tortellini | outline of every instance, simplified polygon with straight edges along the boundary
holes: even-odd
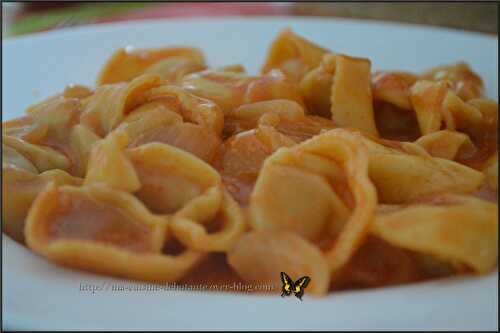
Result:
[[[126,155],[138,178],[140,185],[136,194],[152,211],[161,214],[169,214],[177,212],[182,215],[186,214],[195,216],[201,220],[207,220],[214,217],[222,199],[219,174],[210,166],[192,155],[168,145],[157,143],[151,143],[127,150]]]
[[[408,203],[398,209],[394,207],[390,210],[377,214],[371,231],[379,237],[396,246],[436,256],[457,265],[464,264],[479,273],[489,272],[495,267],[498,254],[498,214],[497,205],[471,196],[447,194],[443,194],[424,198]]]
[[[100,136],[106,135],[119,125],[126,115],[136,107],[145,102],[147,97],[147,93],[150,89],[161,85],[161,81],[159,76],[151,74],[144,74],[134,79],[128,83],[119,83],[111,85],[103,85],[98,87],[93,95],[86,100],[81,119],[81,123],[91,129]]]
[[[222,110],[225,115],[243,104],[276,99],[285,99],[295,101],[303,105],[303,101],[297,83],[290,80],[279,70],[273,70],[264,75],[258,76],[250,76],[245,74],[232,72],[207,70],[202,72],[194,73],[185,76],[182,80],[182,87],[192,94],[208,99],[216,103]]]
[[[8,235],[17,241],[23,243],[25,238],[24,231],[25,220],[29,209],[40,192],[42,192],[47,184],[54,183],[60,185],[81,185],[82,181],[80,178],[73,177],[61,170],[57,169],[46,171],[39,174],[31,172],[27,170],[14,167],[5,167],[4,165],[2,172],[4,179],[2,186],[2,202],[3,206],[2,215],[2,230]]]
[[[220,174],[225,187],[238,203],[242,205],[248,205],[250,194],[256,181],[263,163],[266,158],[279,148],[292,146],[296,144],[293,140],[277,131],[273,127],[261,125],[255,129],[241,132],[234,136],[227,139],[219,153],[215,165]]]
[[[129,278],[153,281],[174,281],[180,278],[204,258],[204,253],[188,250],[179,255],[163,254],[162,250],[171,239],[168,232],[168,220],[151,214],[140,201],[128,193],[114,190],[102,185],[91,185],[78,188],[69,186],[57,187],[51,184],[37,197],[26,222],[26,239],[28,246],[37,252],[61,264],[82,269]]]
[[[128,142],[128,136],[123,132],[116,132],[95,144],[90,153],[88,168],[84,183],[86,185],[98,183],[102,183],[112,188],[128,192],[136,192],[141,186],[140,180],[132,163],[125,154],[124,149]]]
[[[97,80],[98,85],[112,84],[122,82],[128,82],[145,73],[158,75],[162,79],[171,83],[176,83],[186,74],[205,69],[205,60],[202,52],[196,48],[182,47],[177,47],[154,49],[135,49],[131,47],[117,50],[110,58],[101,71]]]
[[[421,137],[415,142],[424,148],[431,156],[452,160],[462,157],[463,159],[473,155],[478,150],[468,135],[463,133],[447,130],[442,130],[425,135]]]
[[[365,138],[365,143],[368,147],[370,158],[369,174],[371,179],[377,188],[380,200],[384,203],[402,203],[420,196],[441,191],[459,193],[470,193],[479,188],[484,181],[484,174],[471,168],[447,159],[430,156],[423,148],[413,143],[403,143],[387,141],[378,142]]]
[[[193,154],[207,162],[213,161],[221,143],[220,137],[223,127],[223,114],[219,107],[211,101],[194,96],[175,86],[166,85],[151,90],[147,102],[129,113],[118,128],[126,131],[130,139],[129,146],[135,147],[152,142],[157,142],[169,144]]]
[[[254,283],[267,283],[276,285],[280,285],[280,272],[284,271],[294,276],[301,276],[305,275],[311,278],[310,292],[314,295],[321,295],[327,292],[329,287],[330,277],[328,265],[326,260],[317,247],[312,244],[303,238],[291,232],[275,232],[251,231],[243,236],[232,250],[228,253],[228,261],[231,267],[237,271],[246,281]]]
[[[291,231],[309,240],[316,241],[330,231],[336,239],[332,248],[326,254],[330,269],[334,274],[346,263],[359,246],[369,229],[377,202],[377,196],[375,188],[368,178],[368,152],[362,142],[361,135],[341,129],[335,129],[317,136],[294,147],[280,149],[266,160],[251,196],[250,207],[250,224],[254,229],[262,231],[286,230]]]
[[[227,134],[233,134],[245,130],[249,130],[254,128],[259,125],[271,126],[296,142],[300,142],[310,138],[318,134],[323,130],[336,128],[334,123],[327,119],[312,115],[307,115],[304,110],[297,102],[286,100],[278,99],[274,100],[252,103],[243,105],[228,114],[226,118],[225,130]]]
[[[262,68],[262,73],[266,73],[274,69],[280,69],[288,76],[297,81],[309,70],[317,66],[320,62],[323,55],[329,51],[297,35],[289,29],[284,29],[273,42],[270,47],[265,63]]]
[[[378,136],[378,132],[376,127],[372,102],[371,79],[370,70],[372,65],[368,59],[358,58],[337,54],[326,54],[319,65],[305,76],[300,83],[301,91],[305,96],[308,107],[323,116],[331,117],[336,125],[342,127],[351,127],[359,129],[368,134]]]
[[[28,158],[36,167],[40,171],[47,171],[53,169],[69,170],[71,163],[69,159],[63,154],[50,147],[32,144],[16,137],[4,136],[3,139],[3,144],[12,148]]]

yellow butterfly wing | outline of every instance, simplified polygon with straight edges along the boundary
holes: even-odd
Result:
[[[293,291],[296,297],[300,299],[301,300],[304,293],[304,290],[307,286],[311,280],[310,277],[306,276],[300,278],[294,283],[294,287]]]
[[[282,297],[290,295],[294,289],[294,285],[293,281],[285,272],[281,272],[280,275],[282,283],[282,293],[281,295]]]

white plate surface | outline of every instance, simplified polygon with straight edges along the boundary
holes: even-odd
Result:
[[[303,303],[289,297],[205,293],[184,291],[130,291],[112,292],[108,287],[113,284],[133,285],[129,282],[58,267],[32,253],[3,234],[2,259],[3,259],[3,329],[205,329],[434,329],[498,329],[498,271],[482,278],[454,278],[406,286],[363,291],[335,293],[321,299],[315,299],[305,296]],[[136,47],[158,47],[172,45],[187,45],[202,48],[211,66],[243,63],[249,72],[257,72],[264,59],[269,44],[282,28],[287,27],[321,45],[341,53],[371,58],[373,69],[395,69],[419,71],[438,65],[464,60],[484,79],[488,96],[498,101],[498,39],[485,35],[442,29],[364,21],[323,19],[285,18],[187,19],[163,21],[146,21],[83,27],[44,33],[3,41],[2,112],[4,120],[22,115],[27,106],[60,91],[69,83],[93,85],[99,69],[114,50],[130,44]],[[94,285],[104,289],[93,293],[79,290],[82,284]]]

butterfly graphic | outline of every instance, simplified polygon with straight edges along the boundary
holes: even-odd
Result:
[[[293,291],[294,295],[302,301],[302,297],[304,294],[304,290],[307,286],[311,280],[309,276],[304,276],[300,278],[295,282],[284,272],[280,273],[282,284],[283,282],[281,297],[290,296]]]

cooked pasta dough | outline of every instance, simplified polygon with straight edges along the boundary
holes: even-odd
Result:
[[[389,286],[460,274],[483,275],[498,269],[498,103],[485,97],[483,81],[466,62],[436,67],[420,73],[375,70],[368,55],[361,57],[328,50],[285,28],[272,43],[259,74],[250,74],[239,63],[217,68],[209,67],[202,52],[195,47],[174,46],[152,49],[118,49],[99,72],[95,88],[73,85],[27,109],[25,115],[2,123],[3,144],[2,231],[53,263],[106,275],[154,282],[270,284],[268,291],[279,293],[281,271],[297,279],[305,275],[311,279],[305,295],[321,296],[337,290]]]

